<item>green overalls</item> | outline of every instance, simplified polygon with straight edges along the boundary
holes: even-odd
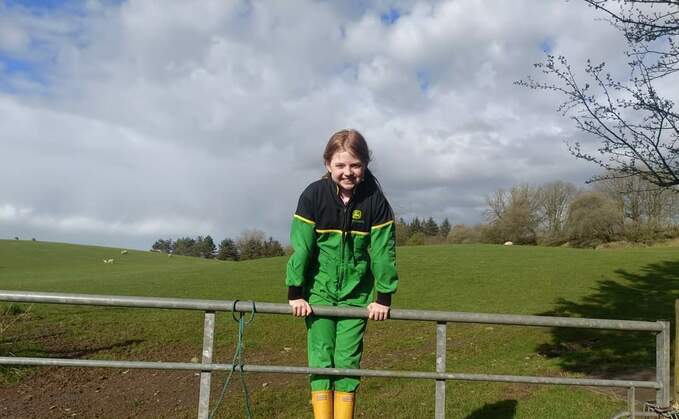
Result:
[[[311,305],[328,305],[344,307],[365,307],[374,300],[374,291],[377,292],[377,303],[390,306],[392,293],[396,291],[398,281],[395,263],[395,230],[393,213],[377,182],[368,171],[365,180],[358,185],[351,200],[345,206],[339,198],[337,186],[331,179],[322,179],[309,185],[302,194],[292,221],[291,242],[294,252],[288,261],[286,280],[289,299],[305,298]],[[362,352],[363,335],[367,324],[367,319],[340,318],[316,316],[312,314],[306,318],[309,368],[359,368]],[[311,375],[311,390],[332,390],[354,392],[360,381],[357,377],[335,377]]]

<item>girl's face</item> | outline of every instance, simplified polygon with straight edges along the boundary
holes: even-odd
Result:
[[[363,179],[365,168],[364,163],[348,151],[339,151],[334,154],[329,162],[326,162],[326,168],[330,174],[332,179],[340,188],[345,193],[353,191],[353,190]]]

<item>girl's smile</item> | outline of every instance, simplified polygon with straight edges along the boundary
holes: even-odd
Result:
[[[340,188],[340,192],[345,195],[350,195],[354,189],[363,179],[365,168],[365,164],[359,159],[348,151],[340,151],[335,153],[330,161],[326,163],[326,167],[332,179]]]

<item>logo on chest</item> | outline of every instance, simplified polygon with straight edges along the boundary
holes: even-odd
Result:
[[[362,219],[362,215],[363,215],[361,210],[355,209],[357,210],[353,210],[351,216],[352,219],[352,223],[357,224],[363,224],[364,222]]]

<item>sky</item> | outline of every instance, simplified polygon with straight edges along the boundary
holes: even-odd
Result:
[[[570,156],[566,142],[593,141],[575,131],[573,122],[556,112],[560,97],[514,85],[515,81],[538,75],[532,64],[543,61],[546,53],[567,56],[575,68],[583,67],[587,59],[606,62],[612,72],[625,71],[624,38],[581,1],[543,0],[369,1],[168,1],[0,1],[0,237],[148,249],[156,239],[210,234],[216,242],[256,228],[286,244],[292,215],[302,189],[324,173],[322,151],[331,134],[343,128],[356,128],[366,137],[374,158],[370,165],[398,217],[448,219],[453,224],[483,222],[486,196],[499,188],[561,180],[582,186],[599,168]]]

